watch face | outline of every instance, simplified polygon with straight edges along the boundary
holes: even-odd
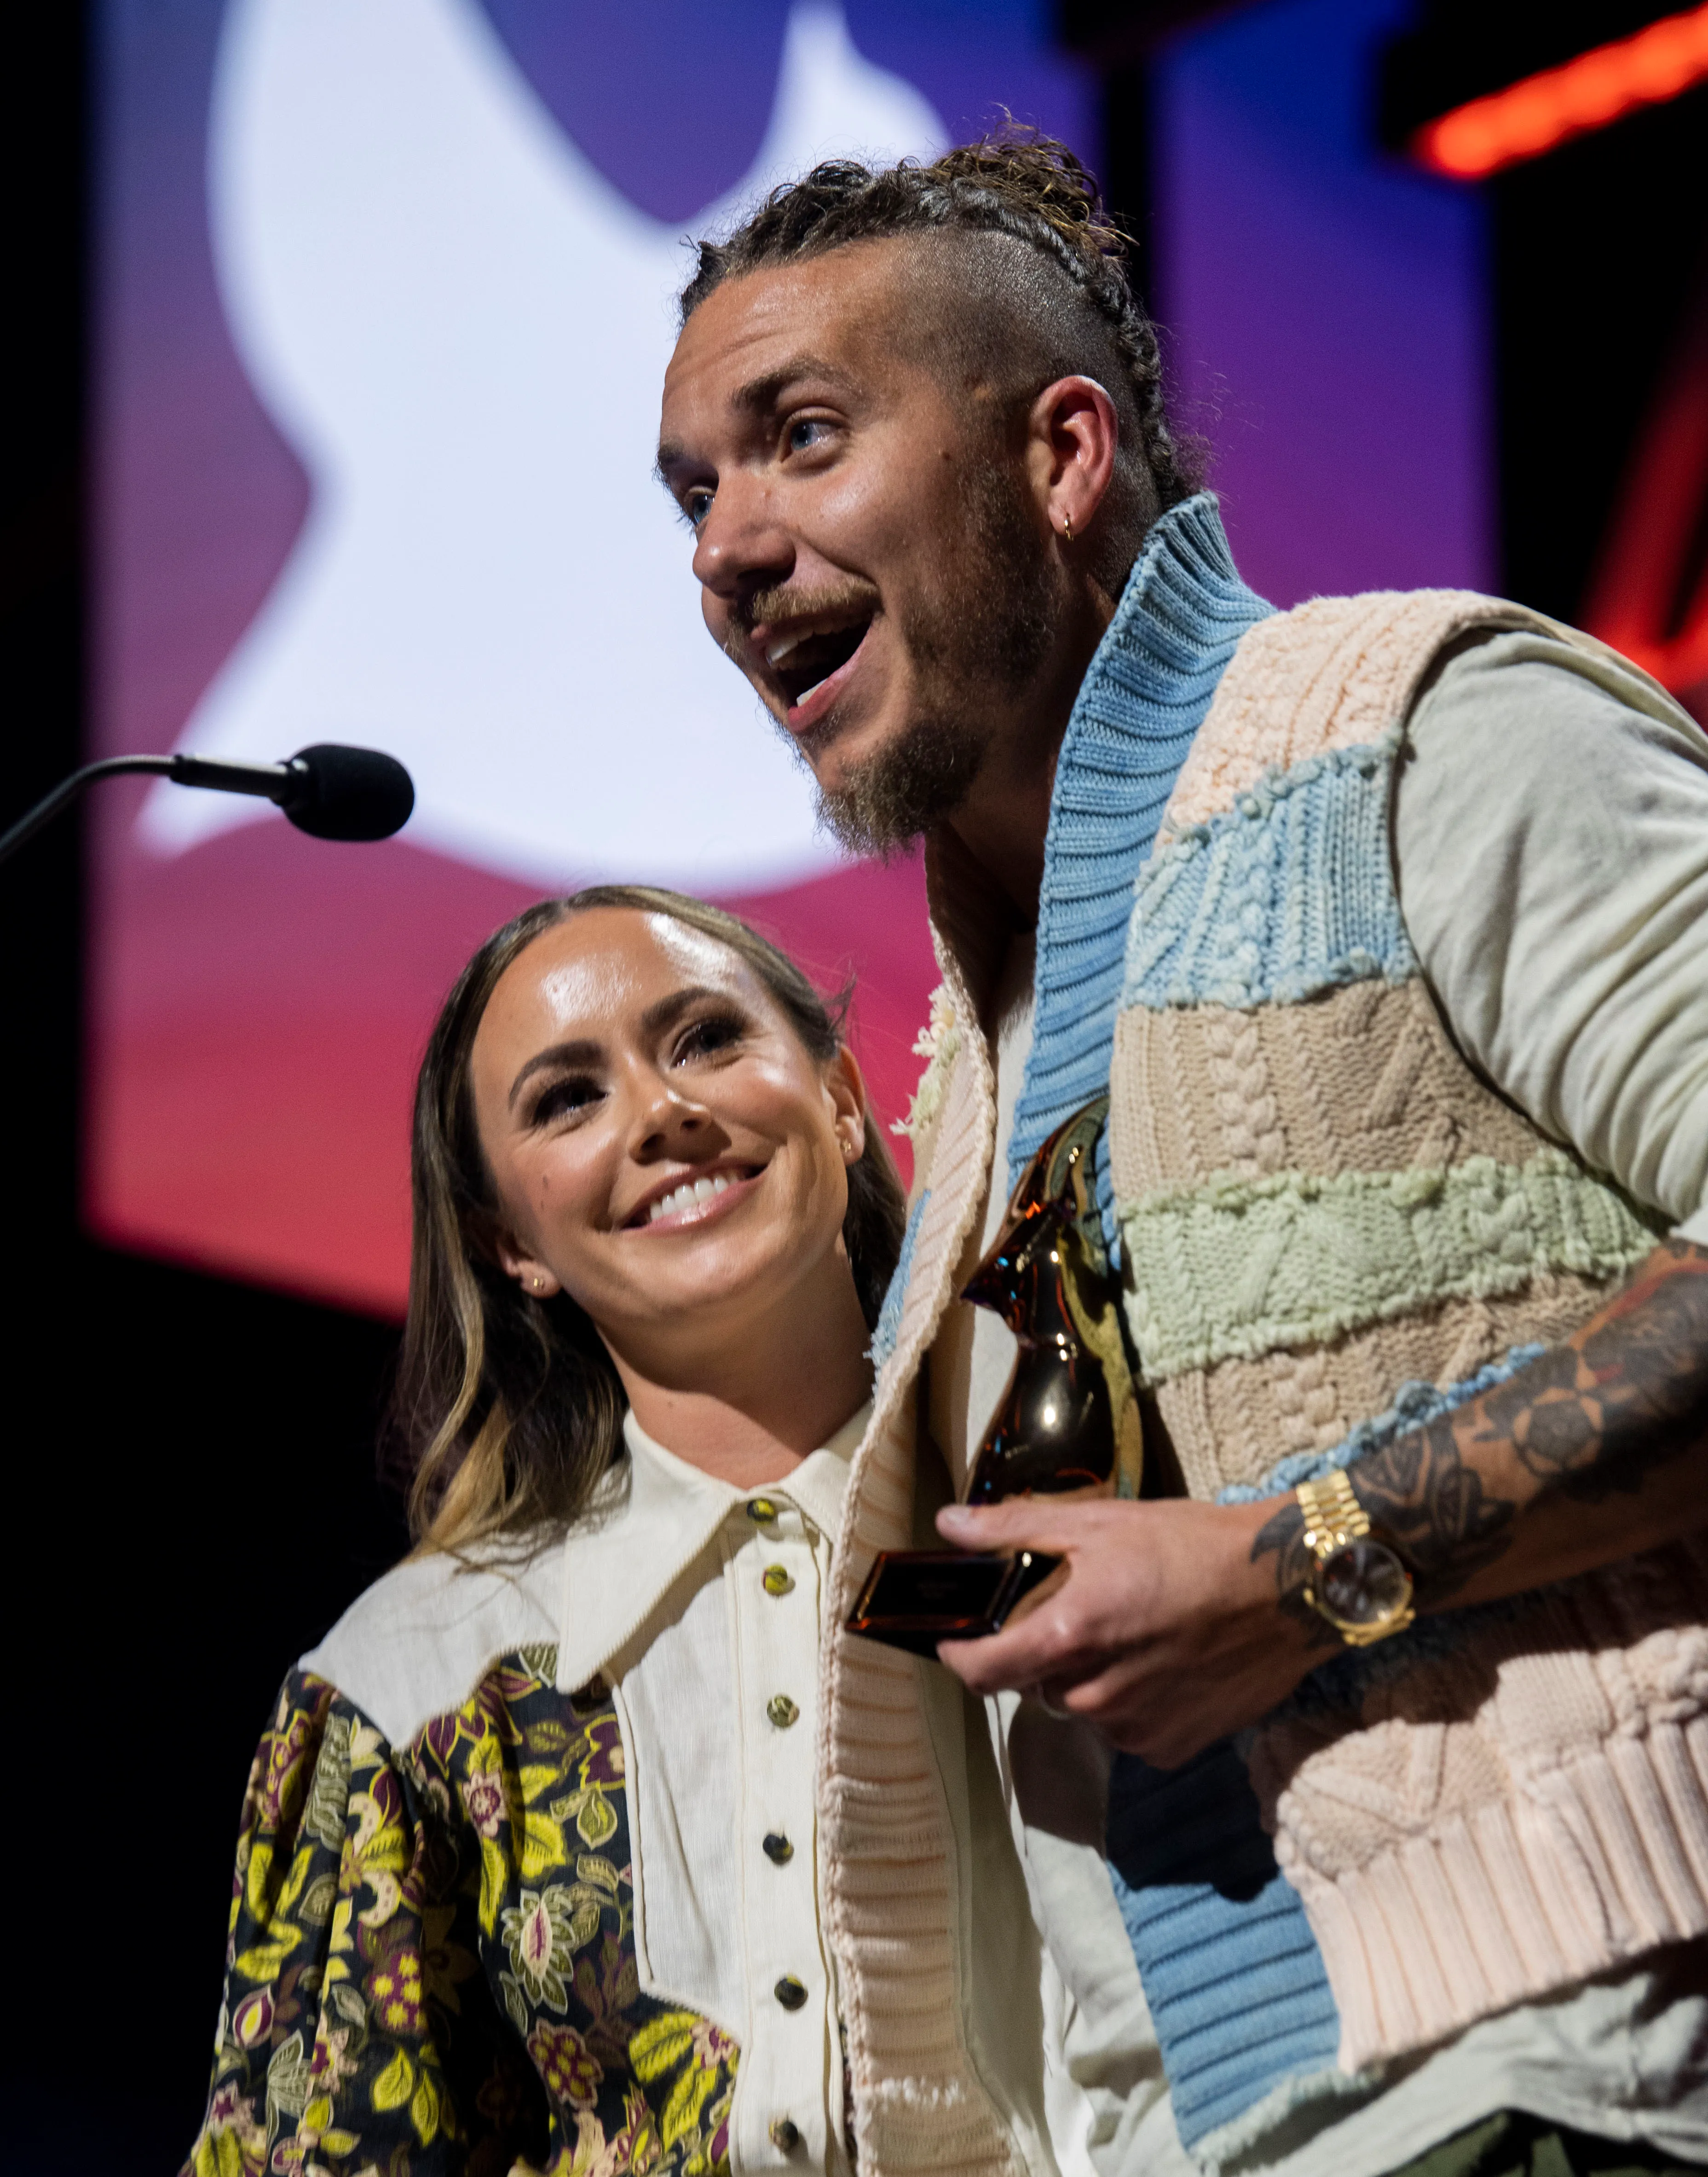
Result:
[[[1323,1612],[1333,1620],[1350,1628],[1378,1627],[1406,1610],[1411,1602],[1412,1580],[1397,1556],[1383,1543],[1366,1536],[1345,1543],[1325,1560],[1317,1571],[1314,1584]]]

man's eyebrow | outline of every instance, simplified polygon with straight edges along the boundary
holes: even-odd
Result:
[[[509,1092],[509,1105],[513,1109],[525,1084],[535,1073],[546,1069],[596,1066],[606,1056],[605,1046],[592,1039],[573,1039],[549,1046],[531,1056],[517,1072]],[[647,1008],[641,1017],[642,1031],[649,1037],[661,1033],[692,1007],[704,999],[726,996],[726,993],[707,985],[688,985],[674,990]]]
[[[803,352],[739,386],[731,398],[730,406],[753,418],[771,415],[786,390],[804,379],[818,379],[846,391],[853,391],[856,382],[851,374],[819,357]],[[690,460],[686,449],[673,441],[665,440],[658,447],[655,461],[656,474],[669,488],[670,472]]]
[[[842,389],[851,390],[855,383],[850,374],[821,357],[804,352],[739,387],[732,398],[732,406],[750,414],[768,414],[775,409],[784,390],[803,379],[818,378]]]

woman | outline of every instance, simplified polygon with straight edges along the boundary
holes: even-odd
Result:
[[[417,1086],[413,1144],[414,1250],[398,1410],[412,1466],[413,1555],[368,1591],[287,1680],[253,1772],[239,1847],[231,1947],[209,2113],[188,2166],[195,2172],[574,2172],[846,2169],[852,2119],[818,1880],[813,1755],[824,1592],[850,1459],[868,1411],[871,1329],[899,1251],[902,1197],[835,1021],[799,969],[734,918],[666,892],[605,887],[530,908],[486,943],[459,979],[433,1032]],[[986,1776],[978,1840],[982,1911],[1009,1896],[987,1869],[1008,1826]],[[952,1802],[967,1807],[971,1770],[955,1694],[937,1759]],[[1002,2016],[1037,2056],[1036,1996],[1017,2001],[1011,1983],[993,1991]],[[1023,2159],[1041,2160],[1029,2117]]]

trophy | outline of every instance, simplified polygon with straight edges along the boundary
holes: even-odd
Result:
[[[965,1501],[974,1505],[1029,1496],[1069,1498],[1137,1495],[1142,1465],[1142,1429],[1134,1375],[1094,1192],[1094,1150],[1109,1107],[1107,1094],[1082,1108],[1044,1141],[1021,1175],[995,1243],[962,1291],[962,1299],[997,1312],[1017,1337],[1016,1363],[969,1474]],[[1042,1552],[1020,1551],[894,1550],[878,1553],[847,1625],[851,1632],[932,1657],[940,1640],[982,1637],[999,1629],[1062,1563]]]

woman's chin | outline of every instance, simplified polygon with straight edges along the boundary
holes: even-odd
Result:
[[[780,1316],[805,1306],[821,1249],[802,1250],[798,1234],[772,1236],[710,1231],[691,1246],[685,1233],[677,1243],[646,1258],[643,1274],[627,1280],[622,1305],[612,1312],[646,1329],[649,1339],[662,1336],[687,1350],[698,1349],[712,1334],[726,1345],[749,1335],[773,1339]]]

